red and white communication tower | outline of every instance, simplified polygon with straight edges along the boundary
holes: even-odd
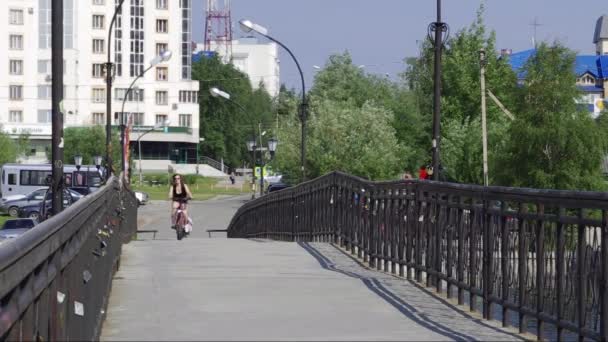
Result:
[[[231,9],[230,0],[207,0],[207,4],[205,30],[205,51],[216,51],[222,58],[226,62],[230,60],[232,56],[232,36]]]

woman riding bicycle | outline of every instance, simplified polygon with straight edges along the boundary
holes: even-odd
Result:
[[[172,201],[172,209],[171,214],[172,226],[175,226],[175,215],[177,211],[182,204],[182,210],[186,218],[188,217],[187,208],[187,201],[193,197],[188,187],[182,180],[182,176],[178,174],[174,174],[172,178],[172,184],[169,193],[169,197]]]

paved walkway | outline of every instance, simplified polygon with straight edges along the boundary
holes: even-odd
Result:
[[[104,341],[130,340],[520,340],[519,336],[501,329],[497,323],[472,319],[410,283],[385,274],[366,269],[334,247],[326,244],[301,244],[255,240],[228,240],[220,236],[208,240],[206,232],[195,231],[190,238],[178,242],[172,230],[166,229],[168,203],[154,202],[140,209],[140,228],[162,230],[155,240],[135,241],[125,247],[120,271],[116,274],[102,337]],[[190,208],[198,229],[225,229],[234,211],[243,203],[244,198],[224,198],[192,204]]]

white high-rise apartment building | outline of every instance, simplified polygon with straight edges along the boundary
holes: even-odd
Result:
[[[144,159],[162,160],[168,164],[169,160],[196,163],[194,150],[199,140],[198,82],[191,81],[191,58],[192,54],[191,31],[192,0],[126,0],[116,22],[112,40],[112,58],[115,63],[115,75],[112,92],[112,123],[118,125],[124,95],[132,80],[147,67],[152,59],[164,50],[172,51],[172,59],[149,70],[136,84],[136,90],[127,97],[125,112],[131,113],[135,126],[130,138],[133,144],[138,138],[139,134],[168,119],[170,124],[169,128],[146,134],[141,140]],[[0,79],[0,122],[4,131],[15,137],[24,132],[29,132],[35,161],[46,160],[45,151],[50,146],[51,126],[51,0],[2,0],[0,7],[0,48],[5,52],[0,57],[0,74],[5,76]],[[66,127],[106,125],[106,93],[104,64],[107,58],[108,28],[118,0],[64,0],[64,121]]]
[[[280,63],[277,44],[273,42],[261,43],[254,37],[245,37],[232,41],[232,55],[230,58],[235,67],[249,76],[252,87],[256,90],[262,82],[265,88],[272,97],[277,96],[280,89]],[[198,43],[196,47],[196,57],[202,58],[202,51],[204,51],[204,43]],[[226,50],[218,48],[212,44],[211,49],[217,51],[222,58]]]

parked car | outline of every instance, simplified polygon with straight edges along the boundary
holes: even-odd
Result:
[[[272,192],[277,191],[290,187],[288,184],[279,182],[280,183],[274,183],[268,186],[267,192],[269,193]]]
[[[147,203],[149,197],[147,193],[140,191],[134,191],[135,196],[138,202],[138,205],[143,205]]]
[[[40,202],[36,204],[32,204],[24,206],[19,209],[19,217],[24,218],[34,218],[41,222],[48,218],[48,217],[52,216],[52,192],[48,191],[46,195],[45,200]],[[68,189],[64,189],[63,202],[64,208],[68,207],[78,200],[83,197],[83,196],[76,192]]]
[[[44,198],[47,188],[40,188],[20,198],[15,199],[11,200],[7,200],[3,199],[0,205],[0,213],[8,213],[12,217],[17,217],[19,212],[19,208],[20,208],[26,205],[35,204],[39,204]],[[20,195],[13,195],[16,196],[22,196]]]
[[[15,219],[7,220],[4,224],[0,230],[0,238],[7,239],[15,238],[19,236],[35,226],[38,222],[34,219],[27,218],[23,219]]]

